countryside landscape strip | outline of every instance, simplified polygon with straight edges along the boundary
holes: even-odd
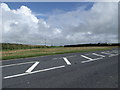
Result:
[[[84,52],[96,51],[105,50],[109,50],[113,48],[115,48],[118,46],[108,46],[110,47],[106,46],[93,46],[87,47],[89,46],[81,47],[69,47],[55,46],[51,47],[53,46],[47,46],[43,47],[43,45],[40,49],[40,45],[39,47],[38,45],[36,49],[35,47],[30,49],[25,48],[24,44],[22,48],[22,45],[16,45],[18,44],[13,45],[11,43],[9,47],[9,43],[8,46],[7,44],[5,49],[5,45],[4,47],[2,52],[1,51],[0,53],[2,53],[2,61],[3,60],[13,59],[24,58],[31,57],[42,56],[49,55],[62,54],[69,53]],[[11,48],[11,44],[13,48],[12,50]],[[19,49],[16,49],[17,48]]]

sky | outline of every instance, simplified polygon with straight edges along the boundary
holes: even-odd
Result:
[[[2,27],[2,42],[5,43],[16,43],[27,44],[40,45],[44,45],[46,41],[47,46],[48,45],[61,45],[76,44],[97,43],[106,43],[104,42],[111,43],[117,43],[118,41],[118,6],[117,2],[10,2],[6,3],[0,3],[1,5],[0,9],[1,9],[0,15],[2,15],[2,24],[0,24],[0,27]]]

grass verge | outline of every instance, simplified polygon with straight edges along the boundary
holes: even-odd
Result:
[[[0,52],[1,55],[2,53],[2,60],[14,59],[23,58],[33,57],[40,56],[50,55],[61,54],[69,53],[84,52],[97,51],[104,50],[108,50],[113,48],[117,48],[114,46],[110,46],[108,47],[66,47],[52,48],[45,48],[31,49],[26,49],[16,50],[12,50],[4,51]]]

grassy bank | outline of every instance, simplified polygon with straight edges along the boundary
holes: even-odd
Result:
[[[103,50],[108,50],[114,48],[115,48],[115,46],[111,46],[107,47],[103,46],[101,47],[60,47],[46,48],[39,48],[25,49],[10,50],[4,50],[1,52],[0,53],[1,55],[2,53],[2,59],[4,60],[11,59],[24,58],[29,57],[42,56],[47,55],[62,54],[67,53],[82,52],[96,51]]]

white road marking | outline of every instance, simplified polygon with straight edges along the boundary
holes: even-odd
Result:
[[[104,51],[107,52],[112,52],[110,51]]]
[[[105,52],[100,52],[104,54],[111,55],[109,56],[116,55],[111,53]]]
[[[71,64],[68,60],[67,58],[63,57],[64,61],[68,64],[66,65],[71,65]]]
[[[91,53],[94,55],[104,57],[106,56],[95,53]]]
[[[27,64],[37,62],[35,61],[31,62],[27,62],[23,63],[12,64],[1,66],[0,67],[8,67],[18,65]]]
[[[57,58],[53,58],[53,60],[59,59]]]
[[[106,54],[111,54],[106,52],[101,52],[101,53]]]
[[[110,55],[107,57],[117,56],[118,54],[107,53],[105,52],[100,52],[108,55]]]
[[[102,58],[98,58],[94,59],[85,61],[80,62],[82,63],[85,63],[90,62],[101,59],[104,59]]]
[[[39,63],[40,62],[37,62],[33,64],[26,72],[30,73]]]
[[[112,51],[113,53],[117,53],[118,55],[118,51]]]
[[[119,54],[114,54],[107,57],[117,56]]]
[[[118,53],[118,51],[113,51],[113,53]]]
[[[70,57],[75,57],[75,55],[71,55],[73,56],[67,56]]]
[[[6,60],[2,60],[2,62],[8,62],[14,60],[15,61],[19,60],[18,61],[22,59],[27,59],[34,58],[38,58],[36,57],[27,57],[29,58],[24,58],[14,59]],[[40,57],[42,56],[37,56]]]
[[[90,55],[92,53],[86,53],[88,54],[84,54],[86,55]]]
[[[65,67],[64,65],[62,66],[54,67],[46,69],[34,71],[29,73],[25,72],[27,73],[18,74],[9,76],[4,77],[4,79],[7,79],[17,77],[27,75],[34,74],[35,73],[47,71],[57,69]]]
[[[94,60],[93,59],[88,57],[84,55],[80,55],[83,57],[90,60]]]
[[[118,52],[118,50],[113,50],[113,52]]]

